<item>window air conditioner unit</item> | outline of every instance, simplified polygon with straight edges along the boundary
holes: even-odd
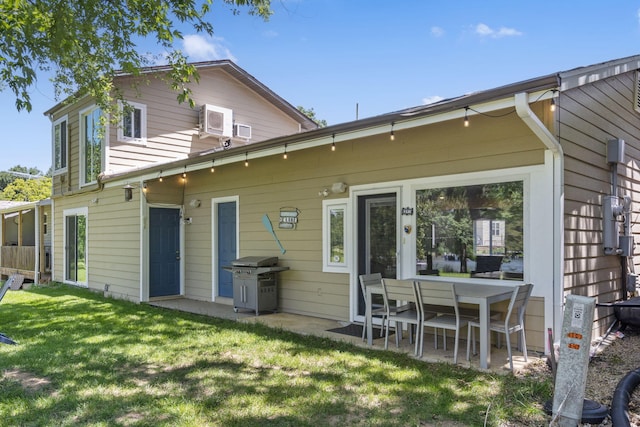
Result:
[[[200,110],[200,136],[205,137],[211,135],[231,137],[233,136],[233,128],[232,111],[233,110],[208,104],[204,104]]]
[[[237,137],[247,139],[251,139],[251,134],[252,130],[251,126],[243,124],[235,124],[234,127],[234,136]]]

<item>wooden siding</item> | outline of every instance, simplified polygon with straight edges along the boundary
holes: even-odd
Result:
[[[248,167],[238,164],[217,167],[214,174],[207,170],[189,173],[184,197],[185,217],[192,217],[192,224],[186,226],[186,297],[210,301],[212,290],[211,243],[211,198],[239,196],[240,256],[278,256],[281,264],[291,269],[280,274],[280,309],[285,312],[348,321],[350,284],[348,274],[322,273],[322,199],[317,192],[337,181],[345,182],[351,186],[357,185],[539,164],[543,163],[543,149],[539,142],[517,118],[473,118],[473,132],[457,123],[451,122],[397,133],[393,143],[384,135],[338,144],[335,153],[326,147],[290,152],[287,161],[279,156],[250,160]],[[296,207],[301,212],[296,230],[275,230],[287,252],[283,256],[270,234],[266,232],[261,220],[265,212],[276,225],[280,208],[286,206]],[[532,298],[527,318],[532,350],[544,351],[545,335],[543,298]],[[200,199],[201,205],[195,209],[188,204],[191,199]],[[346,193],[329,197],[347,197]]]
[[[139,302],[141,269],[140,262],[140,215],[139,196],[130,202],[124,202],[124,191],[120,188],[112,188],[96,192],[55,199],[54,259],[54,273],[53,280],[64,282],[64,239],[63,234],[64,210],[87,207],[87,272],[88,288],[103,292],[106,284],[110,293],[108,294]]]
[[[284,135],[299,133],[299,124],[263,98],[221,69],[206,69],[200,71],[200,83],[192,86],[196,108],[192,109],[187,103],[179,104],[175,94],[162,79],[150,76],[147,82],[140,84],[137,91],[131,88],[131,78],[121,78],[117,83],[123,90],[127,100],[146,105],[147,119],[147,138],[145,144],[118,142],[116,125],[110,126],[105,154],[105,172],[112,173],[185,158],[192,153],[221,147],[219,137],[199,138],[199,107],[205,103],[232,109],[234,122],[252,126],[252,138],[248,141],[233,139],[232,146],[245,145]],[[87,97],[72,105],[62,107],[54,114],[52,121],[68,114],[69,148],[68,172],[53,177],[53,195],[62,195],[79,190],[80,170],[80,134],[79,111],[93,104],[92,99]],[[91,186],[81,190],[95,191],[96,186]]]
[[[637,161],[640,157],[640,115],[633,110],[633,93],[634,71],[562,92],[558,104],[558,135],[565,153],[565,214],[564,218],[565,238],[564,284],[565,294],[595,296],[599,302],[611,302],[621,298],[622,274],[619,256],[604,256],[602,245],[602,197],[611,193],[611,174],[606,157],[606,144],[609,139],[620,138],[626,141],[626,153],[625,164],[618,167],[619,184],[622,194],[631,195],[634,201],[640,200],[640,171]],[[602,334],[612,321],[611,310],[597,309],[594,333]],[[638,215],[639,209],[636,203],[633,207],[633,219]],[[640,229],[633,226],[633,232],[637,235]]]

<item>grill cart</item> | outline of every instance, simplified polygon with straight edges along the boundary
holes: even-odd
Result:
[[[247,256],[232,261],[232,266],[223,268],[233,273],[233,290],[234,310],[236,313],[240,309],[254,310],[257,316],[262,311],[277,311],[278,303],[277,273],[290,269],[286,267],[277,266],[278,262],[278,257]]]

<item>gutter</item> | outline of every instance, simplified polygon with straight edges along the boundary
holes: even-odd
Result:
[[[553,255],[553,326],[557,331],[561,330],[563,317],[563,282],[562,267],[564,260],[563,252],[564,240],[563,220],[564,208],[563,178],[564,162],[564,156],[561,144],[529,107],[529,94],[525,92],[515,93],[515,106],[517,114],[541,141],[550,152],[552,156],[553,180],[552,184],[553,188]],[[554,348],[548,348],[549,353]]]

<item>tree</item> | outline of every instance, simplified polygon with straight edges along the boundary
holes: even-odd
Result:
[[[8,171],[0,171],[0,192],[2,192],[6,186],[14,181],[19,178],[28,178],[31,176],[35,177],[37,176],[41,176],[44,174],[36,167],[32,167],[28,168],[20,165],[12,166]],[[46,175],[51,177],[51,172]]]
[[[45,199],[51,196],[51,192],[52,182],[50,177],[44,177],[37,179],[17,179],[5,187],[1,194],[0,199],[15,201],[36,201]]]
[[[32,110],[29,89],[35,84],[38,71],[51,71],[56,97],[91,95],[104,112],[114,112],[113,100],[123,98],[112,84],[113,77],[119,73],[126,73],[139,77],[141,68],[152,64],[146,52],[140,52],[135,43],[136,38],[155,38],[158,45],[167,52],[166,60],[170,68],[167,79],[171,88],[176,91],[178,100],[193,105],[189,83],[198,81],[198,75],[194,66],[187,63],[183,54],[174,48],[174,43],[184,37],[175,24],[189,24],[198,32],[213,34],[213,28],[206,16],[210,10],[212,0],[131,0],[115,1],[93,0],[14,0],[0,2],[0,89],[10,88],[16,97],[15,105],[18,110]],[[248,8],[249,13],[267,20],[272,13],[269,0],[221,0],[237,15],[241,7]]]
[[[313,108],[307,109],[305,107],[301,106],[297,106],[297,109],[319,125],[319,127],[326,127],[327,125],[327,121],[323,119],[318,119],[315,112]]]

